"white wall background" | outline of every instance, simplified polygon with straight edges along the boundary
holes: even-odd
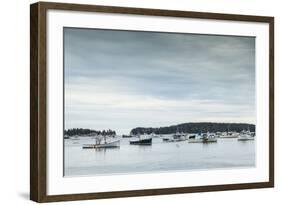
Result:
[[[18,0],[1,1],[0,14],[1,31],[0,34],[0,139],[0,204],[31,204],[34,203],[28,200],[29,196],[29,4],[36,1]],[[281,15],[279,1],[275,0],[237,0],[233,1],[225,0],[171,0],[167,1],[163,0],[144,0],[140,1],[134,0],[72,0],[74,1],[59,0],[62,2],[69,2],[108,5],[138,7],[198,11],[259,15],[264,15],[275,16],[275,109],[275,145],[276,185],[274,189],[245,190],[189,194],[118,199],[111,199],[92,201],[64,202],[59,204],[90,204],[94,203],[98,205],[121,204],[125,205],[154,203],[155,204],[217,204],[215,205],[225,204],[229,205],[236,204],[277,204],[278,199],[280,199],[281,189],[280,168],[281,142],[279,138],[281,130],[280,122],[281,112],[280,108],[281,100],[281,96],[279,90],[281,86],[280,60],[280,44],[279,37],[281,33]]]

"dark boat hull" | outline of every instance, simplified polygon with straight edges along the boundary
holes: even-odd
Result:
[[[151,145],[152,143],[152,138],[148,138],[150,139],[143,139],[131,141],[130,142],[131,145]]]

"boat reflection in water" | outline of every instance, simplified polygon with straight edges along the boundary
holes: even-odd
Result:
[[[256,137],[250,138],[254,140],[241,141],[234,138],[228,139],[217,139],[212,139],[212,132],[204,142],[203,134],[191,133],[186,135],[187,140],[178,142],[171,143],[163,142],[163,138],[172,137],[174,134],[163,135],[157,138],[151,137],[151,135],[141,136],[134,136],[131,138],[122,138],[122,136],[111,137],[107,137],[105,143],[103,137],[99,145],[95,140],[98,136],[90,137],[80,137],[79,144],[75,145],[71,139],[65,139],[65,175],[69,176],[117,174],[121,174],[145,172],[172,171],[184,170],[186,171],[208,169],[252,167],[256,165],[255,142]]]

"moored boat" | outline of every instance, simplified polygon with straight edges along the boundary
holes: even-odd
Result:
[[[168,142],[172,140],[172,137],[163,137],[162,140],[164,142]]]
[[[97,136],[99,137],[95,138],[95,144],[84,144],[82,148],[85,149],[102,148],[119,148],[120,146],[120,139],[111,139],[107,136]]]
[[[239,137],[239,133],[237,132],[224,132],[226,133],[221,133],[223,134],[218,137],[220,138],[238,138]]]
[[[208,131],[207,133],[205,133],[201,135],[193,135],[189,136],[188,141],[190,143],[213,143],[217,142],[217,139],[214,134],[210,134]]]
[[[132,145],[151,145],[152,143],[152,138],[151,136],[143,135],[145,136],[138,135],[138,136],[128,142]]]
[[[188,140],[186,138],[186,135],[183,133],[176,133],[173,135],[173,139],[172,140],[176,142]]]
[[[131,135],[122,135],[122,138],[131,138],[133,136]]]
[[[238,138],[238,141],[245,141],[254,140],[255,138],[248,129],[248,131],[244,131],[244,129],[240,134]]]
[[[178,142],[187,140],[186,136],[187,137],[185,133],[179,132],[177,128],[177,132],[175,133],[171,136],[167,136],[162,138],[163,142]]]

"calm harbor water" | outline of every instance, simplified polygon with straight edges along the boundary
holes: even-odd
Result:
[[[237,141],[237,139],[218,139],[218,143],[211,143],[207,144],[199,143],[188,143],[188,141],[174,142],[169,143],[163,142],[161,138],[153,138],[153,142],[151,146],[129,145],[129,139],[125,138],[121,139],[120,148],[104,149],[97,150],[95,149],[82,149],[82,144],[93,143],[93,139],[82,137],[77,140],[65,139],[64,168],[65,176],[98,175],[120,174],[146,172],[181,171],[209,169],[235,168],[246,167],[251,167],[255,166],[255,141]]]

